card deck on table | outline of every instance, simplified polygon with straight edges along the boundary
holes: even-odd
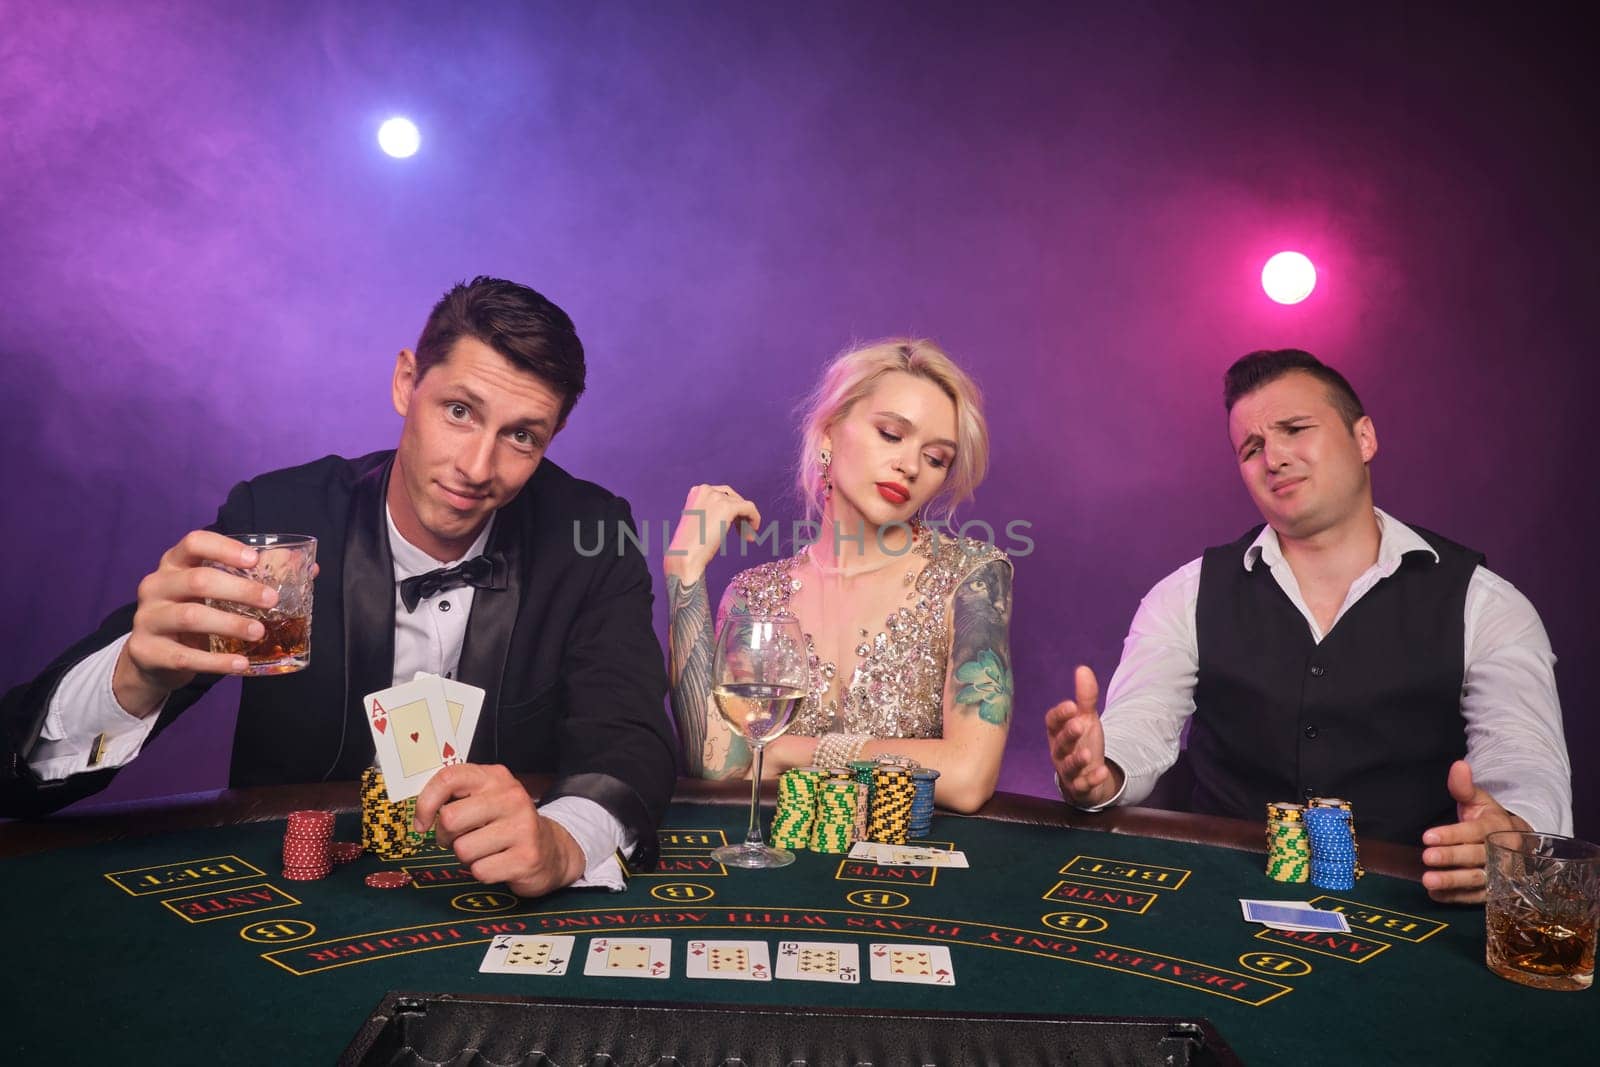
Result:
[[[761,981],[771,981],[772,975],[766,941],[691,941],[687,948],[685,975],[690,978]]]
[[[869,946],[871,978],[875,981],[953,986],[956,982],[948,949],[944,946],[919,944],[874,943]]]
[[[1263,923],[1274,929],[1297,931],[1349,932],[1348,922],[1342,913],[1317,909],[1308,904],[1294,901],[1271,901],[1240,899],[1243,916],[1247,921]]]
[[[671,975],[671,940],[663,938],[595,938],[590,942],[586,955],[584,974],[588,976],[666,979]]]
[[[565,975],[574,946],[573,936],[499,935],[493,939],[479,969],[482,973],[529,974],[552,976]]]
[[[779,943],[775,975],[779,979],[851,984],[858,984],[860,980],[859,946],[853,943],[836,943],[784,941]]]
[[[444,688],[437,676],[427,676],[365,696],[363,703],[389,799],[395,802],[416,796],[431,777],[443,766],[465,761],[451,721]]]

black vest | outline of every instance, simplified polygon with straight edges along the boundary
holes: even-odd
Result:
[[[1314,795],[1341,797],[1352,802],[1358,836],[1415,844],[1426,827],[1457,821],[1445,782],[1451,762],[1464,756],[1467,742],[1459,705],[1464,674],[1464,602],[1469,579],[1484,556],[1424,530],[1415,531],[1440,554],[1437,562],[1423,552],[1408,553],[1394,574],[1380,581],[1352,606],[1318,645],[1308,624],[1260,559],[1249,572],[1241,565],[1246,550],[1261,530],[1259,526],[1233,543],[1204,552],[1197,606],[1198,679],[1188,748],[1196,779],[1192,802],[1194,811],[1262,821],[1268,802],[1301,802]]]

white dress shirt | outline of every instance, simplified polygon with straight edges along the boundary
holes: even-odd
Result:
[[[1464,672],[1460,704],[1474,782],[1538,831],[1572,833],[1570,769],[1554,675],[1555,655],[1532,602],[1502,578],[1480,565],[1469,579],[1464,608]],[[1121,792],[1105,804],[1135,804],[1149,796],[1158,778],[1176,761],[1184,722],[1194,713],[1198,670],[1197,609],[1202,559],[1195,559],[1161,581],[1143,598],[1125,641],[1122,658],[1108,688],[1102,721],[1106,755],[1126,776]],[[1376,562],[1352,583],[1333,626],[1381,580],[1395,573],[1407,552],[1437,554],[1414,530],[1376,508],[1381,542]],[[1325,637],[1308,607],[1274,530],[1267,525],[1245,552],[1240,564],[1249,571],[1262,562],[1304,618],[1317,644]]]
[[[159,711],[141,719],[130,714],[117,703],[112,686],[115,664],[127,639],[126,635],[86,658],[64,675],[52,696],[38,744],[29,755],[28,764],[43,780],[59,780],[82,771],[121,767],[136,757],[157,721]],[[401,536],[386,508],[386,518],[394,570],[395,626],[392,685],[410,680],[421,670],[453,679],[457,670],[476,589],[467,585],[420,600],[414,611],[408,611],[399,595],[402,580],[482,555],[493,527],[493,517],[460,560],[439,562]],[[592,799],[567,796],[540,806],[540,814],[562,824],[584,853],[586,869],[577,886],[602,885],[615,890],[626,888],[616,851],[631,854],[635,841],[616,817]]]

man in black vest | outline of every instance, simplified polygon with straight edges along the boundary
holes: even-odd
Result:
[[[1268,802],[1334,795],[1351,801],[1361,836],[1423,844],[1424,885],[1437,901],[1476,902],[1484,897],[1484,835],[1515,828],[1571,833],[1570,772],[1548,638],[1528,599],[1482,565],[1483,556],[1428,531],[1408,527],[1373,506],[1369,465],[1377,451],[1376,430],[1344,376],[1303,351],[1252,352],[1229,367],[1224,385],[1229,435],[1242,478],[1266,524],[1206,553],[1160,582],[1144,599],[1130,629],[1102,719],[1096,712],[1099,685],[1088,667],[1078,667],[1075,698],[1049,710],[1045,722],[1059,786],[1066,800],[1089,810],[1143,800],[1178,755],[1181,730],[1191,715],[1188,749],[1195,777],[1192,809],[1263,822]]]
[[[435,306],[414,351],[400,351],[391,381],[392,403],[403,420],[398,448],[351,460],[333,456],[236,485],[212,526],[186,534],[138,586],[138,597],[44,671],[0,700],[0,816],[45,814],[97,790],[222,676],[244,672],[244,657],[208,651],[211,634],[259,639],[260,622],[205,605],[208,598],[270,607],[276,592],[208,564],[250,565],[253,551],[226,535],[253,532],[312,534],[319,539],[310,665],[298,674],[244,680],[229,778],[232,786],[356,779],[375,756],[361,698],[429,670],[487,691],[467,763],[442,769],[417,798],[417,823],[433,827],[477,878],[531,897],[580,881],[621,887],[616,851],[653,864],[657,826],[675,782],[675,748],[663,708],[666,672],[651,620],[651,574],[626,530],[633,522],[626,502],[544,460],[545,451],[585,387],[584,351],[569,316],[537,291],[496,278],[453,287]],[[554,774],[538,808],[511,771]]]

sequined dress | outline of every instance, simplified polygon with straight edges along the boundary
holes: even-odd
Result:
[[[921,531],[911,549],[927,561],[914,580],[915,598],[886,618],[883,630],[872,636],[859,631],[858,664],[837,699],[828,698],[838,665],[819,660],[812,635],[806,633],[811,679],[808,696],[801,703],[789,733],[812,737],[835,731],[879,737],[934,738],[942,737],[943,703],[950,645],[950,606],[956,590],[986,564],[1007,559],[1005,553],[983,541]],[[804,578],[797,572],[807,557],[802,553],[747,570],[733,577],[732,589],[751,614],[771,614],[788,610],[790,595],[801,588]]]

